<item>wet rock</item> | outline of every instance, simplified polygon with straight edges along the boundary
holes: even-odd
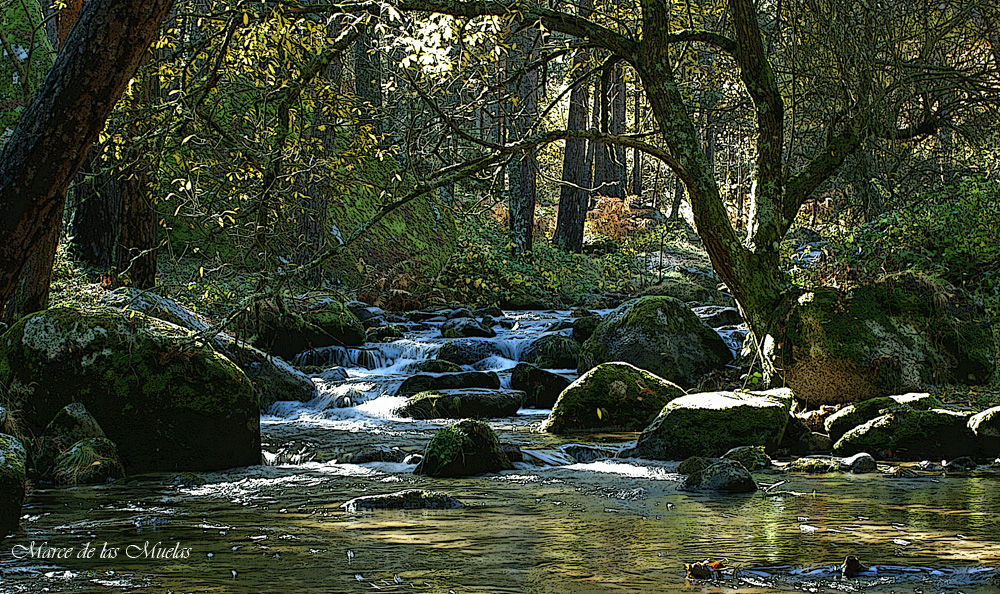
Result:
[[[384,327],[388,324],[383,317],[373,317],[367,319],[362,322],[362,326],[366,329],[366,339],[367,341],[368,331],[373,330]]]
[[[543,430],[554,433],[562,433],[578,431],[638,431],[645,427],[667,403],[684,393],[680,387],[657,376],[627,363],[615,362],[602,364],[590,370],[567,387],[559,396],[548,419],[542,425]]]
[[[580,317],[574,320],[572,327],[572,338],[581,344],[591,337],[602,320],[601,316],[591,315],[590,316]]]
[[[495,342],[480,338],[455,339],[443,345],[438,352],[437,359],[451,362],[460,365],[472,365],[489,357],[503,354]]]
[[[542,336],[527,345],[521,355],[521,360],[543,368],[556,369],[576,369],[580,350],[580,344],[568,337],[556,334]]]
[[[693,456],[682,461],[678,468],[678,473],[687,475],[699,473],[706,468],[720,460],[720,458]]]
[[[498,324],[499,320],[490,316],[484,316],[480,318],[480,322],[484,327],[488,328],[492,328]]]
[[[571,384],[569,379],[527,363],[518,363],[512,371],[511,382],[511,388],[525,392],[526,396],[525,406],[531,408],[549,409],[553,407],[560,393]]]
[[[502,449],[496,435],[488,425],[480,421],[464,420],[454,425],[437,431],[428,444],[424,452],[424,456],[414,473],[437,477],[447,477],[470,476],[514,468]]]
[[[120,459],[117,446],[107,438],[101,437],[91,437],[77,442],[56,457],[55,461],[54,478],[57,483],[63,485],[84,485],[103,484],[109,481],[121,478],[126,474]]]
[[[345,455],[342,459],[338,459],[338,462],[356,464],[362,464],[374,462],[385,462],[398,463],[403,462],[408,455],[408,453],[396,447],[374,446],[356,452]]]
[[[978,413],[970,417],[967,424],[970,431],[978,438],[1000,438],[1000,405]]]
[[[449,361],[435,359],[430,359],[419,362],[416,366],[417,370],[427,373],[456,373],[464,371],[461,366]]]
[[[617,453],[617,448],[612,448],[605,446],[598,446],[578,444],[568,444],[560,447],[561,451],[570,456],[579,463],[587,463],[595,461],[614,457]]]
[[[308,350],[331,346],[361,346],[365,339],[365,328],[359,319],[339,301],[336,295],[319,292],[283,299],[280,305],[273,300],[262,303],[258,318],[251,317],[249,313],[238,321],[238,326],[244,334],[257,336],[255,343],[259,348],[289,360],[294,359],[297,354]]]
[[[690,489],[714,491],[730,493],[742,493],[753,492],[757,490],[757,486],[753,478],[743,465],[734,460],[720,459],[707,466],[699,471],[690,474],[685,478],[684,489]]]
[[[450,320],[452,319],[467,318],[471,319],[475,317],[469,309],[465,308],[458,308],[450,311],[446,314],[446,318]]]
[[[844,468],[840,461],[834,457],[824,456],[810,456],[796,459],[788,464],[785,471],[794,472],[798,472],[810,474],[820,474],[841,472]]]
[[[425,310],[421,311],[412,311],[407,313],[406,317],[411,320],[417,322],[425,322],[436,319],[442,321],[446,320],[446,317],[442,315],[440,311],[432,310]]]
[[[420,463],[423,458],[423,454],[408,454],[403,460],[402,464],[412,465],[416,465]]]
[[[524,455],[522,451],[518,446],[509,444],[501,444],[501,449],[511,462],[524,462]]]
[[[411,397],[408,401],[397,413],[401,416],[418,419],[471,418],[501,418],[515,416],[524,403],[525,395],[522,391],[513,390],[462,389],[438,390],[422,392]]]
[[[350,500],[340,506],[347,512],[352,513],[362,511],[412,509],[431,509],[438,510],[458,508],[464,506],[460,501],[446,494],[432,491],[413,489],[387,494],[361,496]]]
[[[446,390],[470,388],[500,389],[500,381],[498,375],[494,372],[459,372],[436,375],[417,374],[407,378],[396,392],[396,396],[407,396],[431,390]]]
[[[396,325],[382,325],[382,326],[370,328],[366,331],[366,342],[388,342],[399,339],[403,337],[403,329]]]
[[[253,387],[242,370],[207,344],[190,340],[188,330],[138,312],[126,312],[106,307],[58,306],[23,318],[0,337],[0,368],[9,396],[26,431],[39,435],[59,411],[72,402],[81,402],[119,449],[126,470],[132,473],[163,470],[211,470],[258,464],[261,458],[258,399]]]
[[[549,325],[545,330],[547,332],[556,332],[573,328],[574,320],[568,319],[563,320],[559,320]]]
[[[963,456],[944,462],[943,468],[946,472],[961,473],[968,472],[976,469],[977,465],[974,459],[968,456]]]
[[[357,317],[363,324],[375,318],[384,318],[386,312],[381,308],[377,307],[358,301],[349,301],[344,303],[344,307]]]
[[[941,399],[926,393],[910,393],[908,394],[882,397],[861,401],[844,407],[826,418],[824,425],[826,431],[835,442],[850,430],[890,411],[908,408],[920,410],[926,410],[943,406]]]
[[[476,309],[474,313],[476,318],[490,317],[494,318],[498,320],[505,317],[504,312],[499,308],[494,306],[485,307]]]
[[[863,452],[843,459],[841,462],[851,473],[858,474],[873,473],[878,471],[875,459],[868,453]]]
[[[903,273],[870,285],[857,287],[849,295],[830,288],[802,294],[790,310],[782,336],[776,337],[783,345],[781,356],[785,380],[798,396],[811,404],[855,402],[881,396],[919,390],[929,384],[960,383],[985,384],[993,374],[995,346],[987,313],[969,293],[915,274]]]
[[[772,449],[779,444],[789,418],[792,393],[787,388],[761,392],[716,392],[693,394],[680,397],[667,404],[652,423],[643,430],[634,449],[636,455],[643,458],[664,460],[681,459],[697,455],[718,455],[734,447],[748,445],[757,445]]]
[[[273,402],[280,400],[308,401],[316,396],[316,388],[307,375],[288,364],[284,359],[270,355],[258,349],[226,332],[220,332],[212,340],[212,346],[223,354],[242,369],[257,391],[261,410],[267,410]],[[195,332],[199,332],[211,327],[213,322],[207,318],[169,299],[148,291],[125,287],[103,295],[102,304],[128,311],[138,311]]]
[[[738,309],[732,307],[728,307],[713,305],[692,308],[692,311],[700,318],[703,323],[712,328],[718,328],[728,326],[739,326],[744,323]]]
[[[830,436],[824,433],[812,432],[808,432],[803,434],[799,437],[796,450],[808,453],[827,452],[832,451],[834,442]]]
[[[743,465],[749,472],[766,468],[771,465],[771,461],[765,452],[763,446],[739,446],[731,449],[721,456],[724,459],[734,460]]]
[[[496,332],[480,323],[474,319],[465,317],[460,317],[447,320],[441,327],[441,336],[445,338],[465,338],[474,337],[491,338],[496,336]]]
[[[846,556],[845,559],[840,568],[842,577],[850,579],[855,577],[866,570],[867,568],[862,565],[858,557],[854,556]]]
[[[333,367],[320,372],[319,377],[325,381],[330,382],[341,382],[348,379],[348,371],[342,367]]]
[[[94,417],[90,414],[82,403],[74,402],[62,408],[48,425],[37,442],[37,450],[33,458],[34,472],[43,479],[50,478],[56,464],[56,458],[79,441],[90,438],[104,438],[105,434]]]
[[[901,409],[878,417],[847,432],[834,446],[834,454],[848,455],[863,451],[872,452],[887,459],[916,460],[927,458],[938,459],[956,457],[975,451],[975,440],[967,425],[968,413],[940,409],[924,410]]]
[[[719,335],[705,324],[681,301],[668,297],[644,297],[624,304],[606,316],[581,348],[579,370],[583,372],[602,362],[625,361],[683,386],[693,386],[706,373],[720,367],[732,359],[731,352]]]
[[[0,433],[0,538],[18,530],[19,521],[25,492],[26,476],[26,464],[27,454],[21,442],[13,436]]]

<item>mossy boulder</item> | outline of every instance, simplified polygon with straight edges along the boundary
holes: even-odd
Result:
[[[675,384],[630,364],[621,362],[601,364],[587,372],[563,390],[554,404],[552,412],[541,428],[553,433],[607,431],[641,431],[668,402],[684,394],[684,390]]]
[[[824,421],[824,428],[834,442],[851,429],[883,414],[888,411],[909,408],[920,410],[928,410],[934,408],[939,408],[944,405],[939,398],[926,393],[911,393],[907,394],[881,397],[866,400],[845,406],[828,417]]]
[[[525,406],[535,408],[549,409],[553,407],[560,393],[571,384],[570,380],[564,377],[527,363],[518,363],[512,371],[510,386],[514,389],[524,391],[526,395]]]
[[[418,419],[501,418],[515,416],[524,403],[525,393],[515,390],[473,389],[432,390],[419,393],[409,398],[407,403],[397,411],[397,415]]]
[[[420,361],[416,366],[417,370],[426,373],[455,373],[463,371],[460,365],[445,360],[437,359],[427,359],[429,360]]]
[[[408,377],[397,390],[396,395],[401,396],[408,396],[431,390],[443,390],[473,388],[499,389],[501,385],[499,377],[495,372],[458,372],[456,373],[446,373],[437,375],[425,374],[419,374]]]
[[[366,329],[366,342],[389,342],[403,338],[404,332],[400,326],[392,324],[377,326]]]
[[[738,309],[731,307],[709,305],[693,308],[694,313],[708,326],[712,328],[718,328],[728,326],[736,326],[745,323]]]
[[[580,344],[569,337],[557,334],[550,334],[539,337],[527,345],[521,355],[521,360],[543,368],[556,369],[576,369],[580,351]]]
[[[364,344],[367,332],[360,320],[342,304],[336,295],[319,292],[297,296],[264,301],[256,314],[249,312],[238,321],[243,334],[255,335],[255,345],[267,352],[292,360],[298,354],[307,350],[331,346],[360,346]]]
[[[435,477],[451,477],[470,476],[514,468],[512,463],[504,452],[494,431],[484,422],[466,419],[452,426],[444,428],[435,433],[425,449],[422,460],[413,472]]]
[[[48,425],[37,442],[33,458],[34,472],[41,478],[46,479],[50,478],[55,466],[56,458],[79,441],[90,438],[102,438],[106,435],[97,422],[82,403],[74,402],[62,408]]]
[[[237,338],[226,332],[219,332],[211,341],[213,346],[242,369],[256,389],[261,410],[265,411],[277,400],[308,401],[316,396],[316,387],[307,375],[291,366],[282,358],[270,355]],[[123,287],[103,295],[102,304],[128,311],[138,311],[196,332],[200,332],[212,326],[213,321],[170,299],[151,292],[127,287]]]
[[[792,395],[786,388],[762,392],[716,392],[692,394],[675,399],[665,406],[656,418],[641,434],[630,454],[647,459],[678,460],[694,456],[718,456],[737,446],[763,446],[769,449],[779,444],[788,421]]]
[[[27,452],[21,442],[13,436],[0,433],[0,538],[17,530],[21,514],[21,510],[25,493]]]
[[[581,373],[601,363],[612,361],[625,361],[682,386],[694,386],[704,374],[724,365],[732,359],[732,354],[720,336],[700,321],[687,305],[672,297],[644,297],[624,304],[605,317],[582,347],[578,367]]]
[[[592,336],[602,319],[599,315],[593,314],[585,316],[577,317],[572,324],[572,338],[582,344]]]
[[[442,345],[437,354],[437,359],[454,363],[458,365],[472,365],[482,360],[495,355],[501,355],[502,351],[493,341],[482,338],[465,338],[452,340]]]
[[[204,342],[192,340],[185,329],[138,312],[126,312],[106,307],[59,306],[24,317],[0,337],[0,381],[8,387],[7,396],[25,431],[38,436],[61,409],[72,402],[81,402],[120,450],[122,461],[130,473],[163,470],[211,470],[259,463],[261,457],[258,398],[247,376],[232,362]]]
[[[978,438],[996,438],[1000,439],[1000,405],[978,413],[970,417],[967,424],[971,432]]]
[[[717,459],[703,468],[688,474],[682,487],[689,490],[701,490],[728,493],[745,493],[757,491],[757,486],[749,471],[740,463],[734,460],[726,459]]]
[[[843,471],[844,467],[838,459],[830,456],[812,456],[808,457],[798,458],[790,462],[784,469],[789,472],[795,472],[809,474],[818,474],[837,473]]]
[[[444,493],[425,490],[412,489],[393,493],[361,496],[350,500],[341,505],[341,508],[350,513],[363,511],[413,509],[426,509],[439,510],[460,508],[464,505],[458,500]]]
[[[78,441],[65,451],[59,454],[55,459],[54,478],[58,484],[74,486],[79,485],[103,484],[111,480],[122,478],[125,474],[116,445],[105,437],[93,437]]]
[[[977,450],[974,437],[968,426],[969,413],[941,409],[923,410],[901,409],[878,417],[850,430],[835,443],[833,452],[841,456],[867,452],[884,459],[912,460],[933,459],[949,459],[972,454]]]
[[[993,375],[995,346],[987,312],[973,297],[960,289],[913,274],[899,274],[846,293],[827,289],[804,293],[793,303],[778,330],[781,344],[780,362],[785,380],[800,398],[811,404],[855,402],[876,397],[918,390],[927,385],[950,383],[984,384]]]
[[[441,325],[441,336],[445,338],[459,338],[476,337],[491,338],[496,336],[496,332],[491,328],[484,325],[474,319],[467,317],[457,317],[448,320]]]
[[[739,446],[731,449],[721,456],[724,459],[735,460],[745,467],[749,472],[766,468],[771,465],[771,460],[766,453],[764,446]]]
[[[689,303],[726,305],[732,302],[732,298],[718,290],[714,286],[710,287],[707,282],[697,282],[679,272],[672,272],[666,274],[661,281],[642,290],[640,294],[644,296],[657,296],[674,298]]]

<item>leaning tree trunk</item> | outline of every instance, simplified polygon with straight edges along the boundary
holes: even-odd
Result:
[[[81,165],[89,147],[95,140],[155,36],[173,0],[89,0],[84,6],[63,50],[57,57],[38,93],[0,154],[0,304],[6,306],[28,261],[31,246],[36,245],[55,227],[59,226],[67,186]]]

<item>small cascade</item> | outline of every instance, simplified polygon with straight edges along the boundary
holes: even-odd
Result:
[[[727,326],[714,329],[720,336],[729,348],[734,357],[737,357],[742,350],[744,342],[749,334],[748,328],[743,324],[738,326]]]
[[[391,365],[391,361],[379,348],[361,347],[328,346],[302,352],[295,357],[294,366],[325,366],[358,367],[369,369],[375,369]]]
[[[402,360],[415,361],[421,361],[434,358],[442,343],[422,340],[406,339],[401,339],[390,342],[374,344],[373,348],[381,352],[384,358],[391,362]]]

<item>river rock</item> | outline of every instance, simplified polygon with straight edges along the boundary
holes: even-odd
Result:
[[[327,382],[334,383],[342,382],[348,379],[349,375],[346,369],[342,367],[332,367],[322,371],[318,375],[318,377]]]
[[[739,326],[743,324],[743,320],[737,308],[712,305],[707,306],[695,307],[691,310],[700,318],[703,323],[712,328],[717,328],[729,326]]]
[[[470,476],[503,470],[512,469],[513,465],[503,451],[495,433],[488,425],[480,421],[470,420],[463,420],[452,426],[443,428],[435,433],[425,449],[423,458],[413,473],[437,477],[449,477]]]
[[[780,358],[785,380],[800,398],[811,404],[855,402],[876,397],[919,390],[925,385],[952,383],[986,384],[993,373],[995,347],[987,312],[965,291],[913,274],[906,273],[892,276],[874,284],[855,288],[850,294],[824,289],[802,294],[791,308],[779,340],[783,345]]]
[[[316,396],[316,388],[307,375],[296,369],[279,357],[272,356],[225,332],[220,332],[212,340],[213,347],[239,366],[251,381],[258,394],[261,411],[267,410],[276,400],[308,401]],[[200,332],[212,326],[212,321],[170,299],[151,292],[127,287],[123,287],[102,296],[102,304],[124,310],[139,311],[195,332]]]
[[[498,375],[494,372],[473,372],[446,373],[438,375],[420,374],[408,377],[396,392],[396,396],[407,396],[431,390],[446,390],[470,388],[500,389],[500,381]]]
[[[280,304],[273,299],[261,303],[258,315],[254,316],[249,312],[238,320],[239,327],[244,334],[255,336],[255,345],[264,350],[292,361],[299,352],[330,346],[361,346],[365,340],[365,328],[359,319],[341,303],[336,295],[320,292],[316,292],[293,297],[284,297]]]
[[[467,338],[453,340],[441,346],[437,354],[437,359],[451,362],[460,365],[472,365],[482,360],[495,355],[501,355],[502,353],[495,343],[489,340],[480,338]]]
[[[580,355],[579,371],[583,372],[602,362],[625,361],[682,386],[694,386],[705,373],[720,367],[732,359],[732,354],[720,336],[705,324],[681,301],[668,297],[645,297],[625,303],[605,317],[582,347]]]
[[[872,455],[862,452],[843,459],[841,462],[851,473],[858,474],[872,473],[877,472],[877,463]]]
[[[968,426],[971,432],[978,438],[1000,438],[1000,405],[978,413],[970,417],[968,422]]]
[[[779,444],[790,416],[789,411],[793,397],[789,389],[777,389],[763,392],[716,392],[692,394],[675,399],[665,406],[653,422],[643,430],[632,453],[636,457],[665,460],[678,460],[697,455],[706,456],[718,455],[734,447],[746,445],[762,446],[773,448]]]
[[[122,478],[125,474],[116,445],[105,437],[92,437],[78,441],[65,451],[56,456],[54,468],[54,478],[58,484],[71,486],[80,485],[103,484],[111,480]]]
[[[402,328],[396,325],[382,325],[366,329],[366,342],[390,342],[404,337]]]
[[[404,461],[409,454],[397,447],[391,447],[378,445],[366,448],[357,452],[350,453],[338,459],[338,463],[364,464],[374,462],[381,462],[400,463]]]
[[[490,328],[483,325],[474,319],[467,317],[460,317],[450,319],[443,323],[441,327],[441,336],[445,338],[465,338],[474,337],[491,338],[496,336],[496,332]]]
[[[974,438],[967,425],[969,413],[939,409],[925,410],[901,409],[878,417],[850,430],[834,444],[834,454],[849,455],[861,452],[869,452],[882,458],[903,460],[946,459],[974,453],[976,449]]]
[[[791,472],[798,472],[810,474],[821,474],[841,472],[845,468],[837,458],[830,456],[810,456],[793,460],[786,466],[785,470]]]
[[[825,419],[824,426],[831,438],[836,441],[852,428],[863,424],[889,411],[908,408],[920,410],[926,410],[943,406],[941,399],[926,393],[909,393],[909,394],[881,397],[866,400],[845,406]]]
[[[476,318],[491,317],[498,320],[504,318],[505,316],[504,312],[499,308],[495,306],[489,306],[481,308],[475,310],[474,315]]]
[[[735,460],[745,467],[749,472],[766,468],[771,465],[771,460],[764,450],[764,446],[739,446],[731,449],[722,455],[722,459]]]
[[[592,336],[603,318],[595,314],[576,318],[573,322],[571,335],[573,339],[582,344]]]
[[[753,492],[757,490],[757,486],[752,476],[742,464],[734,460],[724,459],[717,459],[704,468],[691,473],[685,478],[684,489],[715,491],[729,493],[742,493]]]
[[[682,388],[649,372],[623,362],[600,364],[583,375],[564,389],[554,404],[552,412],[542,426],[543,430],[554,433],[562,433],[580,431],[638,431],[645,427],[668,402],[684,394]]]
[[[524,392],[513,390],[469,389],[436,390],[421,392],[409,398],[408,402],[397,411],[398,415],[417,419],[472,418],[501,418],[515,416],[524,403],[525,396]]]
[[[518,363],[513,370],[510,384],[513,389],[525,391],[526,396],[525,407],[548,409],[553,407],[559,395],[571,382],[567,378],[527,363]]]
[[[26,475],[26,464],[27,454],[21,442],[14,437],[6,434],[0,434],[0,538],[17,530],[21,514],[21,510],[25,493]]]
[[[203,342],[190,340],[186,329],[138,312],[126,312],[106,307],[59,306],[24,317],[0,337],[0,382],[7,385],[9,399],[19,412],[19,420],[25,430],[38,435],[65,405],[75,401],[82,403],[118,448],[126,469],[131,473],[162,470],[210,470],[257,464],[261,459],[258,399],[248,377],[235,364]]]
[[[799,437],[796,444],[796,451],[809,453],[826,452],[831,452],[834,442],[830,435],[823,433],[809,431],[803,434]]]
[[[42,478],[49,478],[55,466],[57,457],[68,450],[79,441],[90,438],[105,438],[105,433],[94,418],[82,403],[74,402],[62,408],[47,426],[37,442],[35,454],[33,460],[34,471]]]
[[[428,359],[417,363],[415,367],[419,371],[426,373],[457,373],[463,371],[462,367],[459,365],[446,360],[434,359]]]
[[[430,509],[435,510],[452,509],[464,507],[460,501],[446,494],[432,491],[412,489],[388,494],[370,495],[358,497],[343,503],[340,507],[350,513],[361,511],[410,509]]]
[[[556,369],[576,369],[580,350],[580,344],[566,336],[555,334],[549,334],[538,338],[527,345],[521,355],[521,360],[543,368]]]
[[[360,301],[349,301],[344,303],[344,307],[357,317],[360,322],[364,325],[368,321],[375,318],[383,318],[387,314],[382,308],[376,307]]]

